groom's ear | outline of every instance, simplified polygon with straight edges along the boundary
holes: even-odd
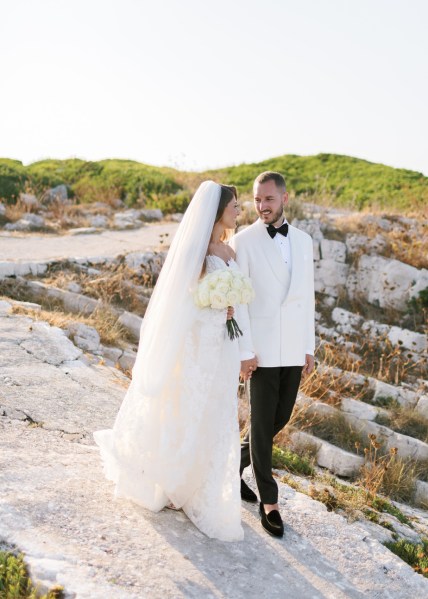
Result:
[[[287,206],[289,201],[289,197],[288,192],[285,192],[283,196],[283,204],[285,208]]]

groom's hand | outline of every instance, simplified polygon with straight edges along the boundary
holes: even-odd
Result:
[[[244,381],[246,381],[251,378],[252,374],[257,368],[257,359],[255,356],[254,358],[246,360],[241,361],[241,369],[240,373],[241,377]]]
[[[307,354],[306,355],[305,360],[305,364],[302,371],[302,377],[304,378],[308,376],[314,369],[314,356]]]

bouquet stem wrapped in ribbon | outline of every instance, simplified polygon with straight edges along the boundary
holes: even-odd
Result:
[[[195,303],[199,308],[209,307],[213,309],[223,310],[238,304],[247,304],[251,302],[255,294],[250,279],[239,271],[233,270],[218,269],[208,274],[201,279],[194,294]],[[234,339],[243,334],[236,320],[233,318],[226,321],[227,330],[230,339]]]

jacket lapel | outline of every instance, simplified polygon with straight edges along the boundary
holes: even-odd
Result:
[[[272,238],[267,233],[265,224],[259,219],[255,224],[258,232],[260,246],[271,269],[274,275],[285,288],[288,282],[288,276],[287,267],[283,259],[279,248]]]
[[[300,276],[304,271],[304,258],[302,250],[299,244],[298,238],[296,234],[296,230],[293,226],[289,225],[288,234],[290,244],[291,260],[291,277],[289,289],[286,299],[292,297],[295,288],[298,282]]]

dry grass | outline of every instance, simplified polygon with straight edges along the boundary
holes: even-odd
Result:
[[[397,432],[404,434],[428,443],[428,420],[425,418],[418,412],[411,408],[407,408],[399,406],[394,407],[389,409],[388,415],[380,415],[376,418],[376,422],[386,426]]]
[[[118,347],[124,347],[130,339],[130,333],[118,321],[117,316],[110,311],[107,307],[96,309],[91,316],[86,316],[62,311],[58,308],[54,310],[37,310],[17,305],[12,307],[12,313],[28,316],[34,320],[46,322],[53,326],[66,330],[71,323],[77,321],[95,328],[99,334],[102,343],[106,345]]]
[[[416,221],[412,226],[411,232],[408,227],[399,222],[397,215],[378,213],[372,211],[369,213],[352,213],[351,215],[337,219],[336,226],[343,234],[354,233],[365,235],[371,239],[380,235],[385,243],[384,249],[379,250],[379,254],[387,257],[395,259],[418,268],[428,268],[428,238],[426,221],[419,216],[413,215]],[[391,230],[385,230],[374,220],[367,221],[367,216],[373,216],[387,219],[393,227]],[[365,248],[362,248],[360,253],[365,253]]]
[[[50,272],[44,280],[47,284],[63,289],[67,289],[69,284],[73,282],[78,284],[82,289],[81,293],[95,299],[99,299],[107,305],[114,305],[143,316],[147,306],[154,280],[153,274],[149,272],[139,276],[124,263],[106,269],[98,275],[89,275],[83,272],[64,271]],[[146,289],[148,295],[142,295]],[[138,289],[138,285],[145,289]]]

